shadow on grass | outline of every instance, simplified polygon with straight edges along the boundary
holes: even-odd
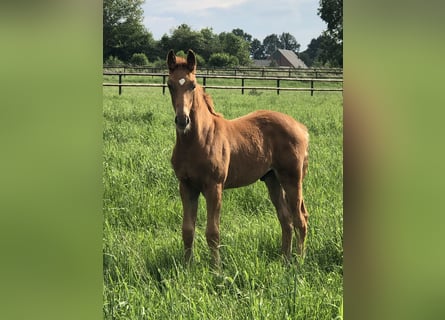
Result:
[[[243,279],[242,270],[246,270],[251,271],[258,266],[258,260],[260,265],[266,265],[279,263],[285,265],[292,266],[301,264],[294,255],[291,264],[288,264],[281,253],[281,235],[272,239],[269,237],[258,237],[252,245],[251,251],[242,256],[243,252],[240,248],[221,247],[221,253],[222,263],[219,269],[214,269],[211,264],[208,248],[201,245],[195,247],[195,257],[190,265],[186,264],[183,259],[183,249],[181,241],[172,241],[164,246],[160,246],[154,249],[150,249],[145,256],[145,269],[147,281],[150,282],[161,291],[165,291],[172,281],[176,281],[188,273],[194,277],[202,277],[201,273],[209,275],[213,275],[213,283],[212,290],[217,290],[218,286],[224,285],[223,287],[235,285],[239,288],[243,288],[249,285],[248,279]],[[308,267],[317,265],[320,270],[326,272],[334,272],[342,269],[343,257],[342,250],[332,242],[328,242],[317,251],[308,247],[303,264]],[[239,279],[231,278],[235,273]],[[295,244],[293,251],[295,253]]]
[[[342,269],[343,265],[343,250],[336,245],[336,244],[332,242],[328,242],[323,246],[319,250],[309,251],[308,250],[306,260],[310,263],[314,263],[318,265],[320,269],[326,272],[332,272],[339,269]]]
[[[118,124],[122,122],[131,122],[135,123],[142,122],[146,124],[152,124],[154,117],[154,113],[150,111],[151,112],[145,112],[141,113],[134,110],[130,112],[126,113],[122,112],[123,113],[109,112],[104,112],[104,118],[108,121]]]
[[[332,272],[339,269],[342,269],[343,263],[343,249],[333,242],[327,241],[321,248],[315,249],[309,246],[306,247],[306,254],[304,259],[304,263],[311,264],[316,264],[322,270],[326,272]],[[260,238],[258,244],[258,250],[257,255],[259,259],[265,259],[269,262],[274,262],[281,261],[286,264],[286,261],[281,251],[281,235],[273,240]],[[296,239],[293,237],[292,256],[292,263],[295,264],[296,254],[295,252],[296,248]]]

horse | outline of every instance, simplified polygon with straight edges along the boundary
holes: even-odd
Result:
[[[213,265],[220,265],[219,247],[220,243],[220,215],[223,190],[245,186],[260,180],[265,182],[271,200],[276,210],[282,231],[282,252],[287,261],[290,261],[292,245],[292,229],[298,239],[297,254],[303,255],[308,226],[308,216],[303,197],[303,181],[308,169],[309,134],[306,127],[289,116],[282,113],[271,111],[257,111],[233,120],[227,120],[220,114],[215,111],[212,99],[196,81],[196,69],[197,65],[195,53],[189,49],[186,58],[176,56],[172,49],[167,56],[167,65],[169,72],[167,84],[175,114],[176,140],[172,155],[171,162],[176,176],[179,182],[179,191],[183,209],[182,234],[185,262],[191,262],[193,255],[193,245],[198,205],[198,199],[201,193],[206,201],[207,217],[206,238],[210,251]]]

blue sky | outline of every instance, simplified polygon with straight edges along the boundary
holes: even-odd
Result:
[[[318,37],[326,28],[326,24],[317,14],[320,0],[198,0],[146,0],[143,6],[144,12],[144,24],[156,40],[160,39],[164,33],[170,35],[171,30],[183,23],[188,24],[194,30],[199,30],[206,27],[211,27],[215,33],[229,32],[236,28],[242,29],[261,41],[268,35],[273,33],[278,34],[285,32],[292,34],[301,46],[300,51],[304,51],[312,39]]]

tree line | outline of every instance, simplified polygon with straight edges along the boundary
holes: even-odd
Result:
[[[173,29],[170,35],[165,34],[158,40],[154,39],[152,33],[143,26],[143,14],[142,5],[145,0],[103,0],[103,60],[106,65],[114,65],[123,64],[164,66],[166,52],[171,49],[175,50],[179,56],[184,54],[183,49],[193,48],[197,54],[198,64],[206,66],[245,66],[251,64],[253,59],[267,59],[276,49],[285,49],[295,51],[308,67],[321,66],[343,67],[342,50],[342,0],[320,0],[319,15],[327,23],[328,27],[320,36],[312,40],[305,51],[300,52],[300,45],[292,34],[286,32],[268,35],[261,41],[243,30],[238,28],[228,32],[215,33],[212,28],[204,28],[200,30],[193,30],[188,24],[182,24]]]

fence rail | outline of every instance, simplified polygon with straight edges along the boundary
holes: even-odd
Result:
[[[195,76],[203,79],[202,86],[205,89],[230,89],[241,90],[242,95],[247,90],[276,90],[278,95],[282,91],[310,91],[312,96],[315,91],[343,91],[343,87],[337,88],[326,88],[314,87],[314,83],[343,83],[343,79],[339,78],[320,78],[298,77],[282,77],[276,76],[270,77],[248,76],[240,75],[236,76],[232,75],[209,75],[200,73]],[[103,76],[118,76],[118,83],[103,83],[103,86],[111,86],[119,88],[119,94],[122,94],[122,87],[161,87],[163,94],[165,94],[166,82],[168,75],[167,73],[146,73],[136,72],[132,73],[114,72],[108,72],[104,71]],[[162,77],[162,83],[123,83],[121,78],[126,76],[157,77]],[[241,86],[228,85],[224,86],[212,85],[207,85],[207,79],[228,79],[241,80]],[[245,86],[245,80],[276,81],[276,86]],[[310,83],[310,87],[286,87],[280,86],[283,81],[306,82]]]
[[[239,67],[229,68],[207,67],[200,67],[200,72],[207,75],[214,74],[221,74],[237,76],[238,75],[250,75],[255,74],[262,77],[265,77],[271,74],[291,77],[294,76],[308,76],[314,78],[343,78],[343,68],[305,68],[283,67]],[[139,72],[141,71],[149,73],[165,73],[169,71],[165,68],[155,67],[145,67],[124,65],[118,66],[110,66],[104,65],[103,70],[115,70],[115,72],[121,72],[125,73],[130,72]]]

